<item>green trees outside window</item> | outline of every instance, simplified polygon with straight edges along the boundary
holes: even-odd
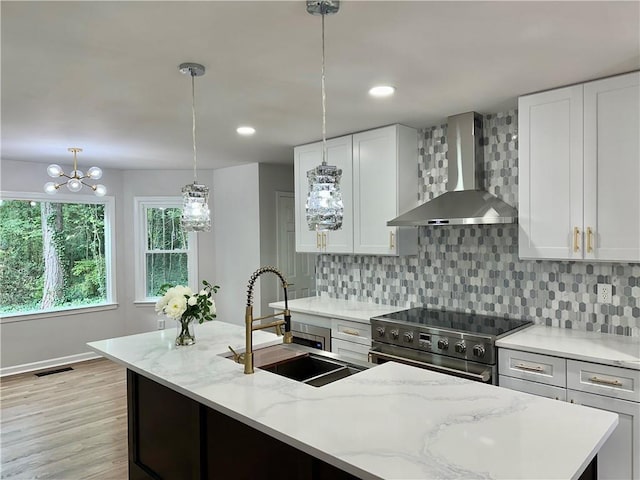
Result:
[[[105,254],[105,205],[97,203],[59,203],[44,201],[3,199],[0,203],[0,313],[26,313],[49,310],[57,308],[93,305],[107,302],[107,272]]]
[[[180,224],[181,208],[177,207],[146,207],[146,249],[145,253],[146,271],[146,296],[150,298],[158,296],[162,286],[167,284],[176,285],[189,285],[188,257],[189,245],[188,237],[182,229]]]

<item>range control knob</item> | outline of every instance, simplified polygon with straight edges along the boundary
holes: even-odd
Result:
[[[483,345],[479,344],[480,345],[475,345],[473,348],[473,355],[479,358],[483,358],[485,354],[485,349]]]
[[[398,329],[394,329],[390,332],[393,339],[397,340],[399,336],[399,331]]]
[[[383,327],[377,327],[377,329],[376,330],[379,337],[384,337],[385,333],[385,328]]]
[[[466,353],[466,346],[464,342],[459,342],[455,344],[455,351],[462,354]]]
[[[443,350],[447,350],[449,345],[449,343],[447,338],[442,338],[438,340],[437,345],[439,349]]]
[[[404,338],[405,342],[410,343],[413,341],[414,336],[413,332],[407,332],[404,334]]]

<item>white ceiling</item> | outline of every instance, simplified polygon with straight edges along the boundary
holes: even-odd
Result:
[[[189,61],[205,64],[207,75],[195,79],[198,122],[198,167],[215,168],[250,162],[292,163],[292,147],[321,138],[320,64],[321,20],[306,13],[305,1],[103,2],[1,2],[2,130],[2,159],[70,163],[69,146],[84,147],[79,162],[110,168],[175,169],[192,167],[191,140],[190,79],[177,71],[178,64]],[[329,137],[398,122],[418,128],[440,124],[450,115],[472,110],[487,114],[515,107],[517,95],[620,73],[640,68],[640,3],[636,1],[610,2],[411,2],[345,1],[337,15],[326,17],[327,95],[327,133]],[[368,87],[381,83],[396,85],[398,93],[390,99],[373,99],[367,95]],[[252,138],[239,137],[234,130],[241,124],[253,125],[258,131]]]

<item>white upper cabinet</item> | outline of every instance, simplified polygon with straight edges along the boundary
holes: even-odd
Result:
[[[418,139],[416,130],[402,125],[394,125],[353,135],[353,160],[354,252],[364,254],[391,255],[417,254],[417,237],[418,229],[414,227],[388,227],[386,222],[409,210],[417,205],[418,169],[417,163],[418,151]]]
[[[576,260],[640,261],[640,193],[637,186],[640,180],[640,94],[640,72],[526,96],[519,99],[519,253],[521,258]]]
[[[321,232],[309,231],[307,227],[305,205],[308,194],[307,172],[320,164],[322,159],[322,146],[320,142],[294,148],[294,169],[296,194],[296,252],[369,254],[380,255],[408,255],[417,253],[418,228],[412,227],[388,227],[385,223],[417,205],[418,177],[418,139],[417,130],[399,124],[328,140],[328,163],[342,169],[341,189],[344,206],[343,226],[341,230]]]
[[[296,252],[333,253],[353,253],[353,223],[352,176],[352,135],[327,140],[327,163],[342,169],[342,175],[340,183],[344,207],[343,226],[341,230],[321,232],[309,231],[306,219],[306,202],[309,190],[307,173],[322,163],[322,141],[294,148],[294,179],[295,184]]]
[[[640,261],[640,72],[587,83],[584,87],[584,223],[586,243],[585,258],[615,261]]]

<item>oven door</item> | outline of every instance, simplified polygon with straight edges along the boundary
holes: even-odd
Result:
[[[292,342],[298,344],[321,350],[331,351],[331,329],[330,329],[293,321],[291,323]]]
[[[392,361],[459,377],[480,382],[496,384],[497,378],[497,370],[495,365],[488,365],[449,357],[386,344],[373,341],[372,348],[369,353],[369,361],[375,364],[381,364],[388,361]]]

